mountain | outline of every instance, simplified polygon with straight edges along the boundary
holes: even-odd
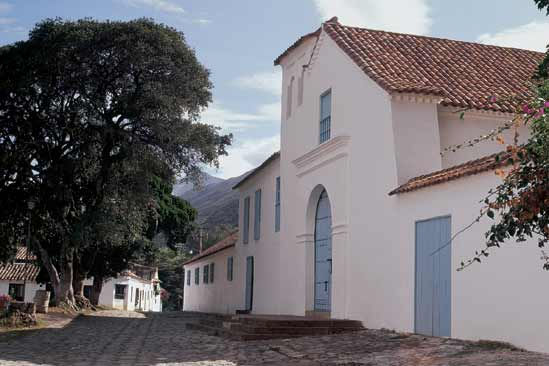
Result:
[[[172,193],[174,195],[180,197],[187,192],[194,189],[194,184],[189,182],[182,182],[174,185]],[[211,184],[217,183],[223,181],[224,179],[213,176],[207,173],[203,172],[202,174],[203,178],[202,186],[205,187]]]
[[[239,199],[238,192],[231,188],[250,172],[246,172],[240,176],[227,179],[226,180],[210,176],[213,180],[208,184],[197,190],[193,189],[189,189],[178,195],[174,190],[174,194],[188,201],[198,212],[198,222],[204,222],[205,227],[213,228],[220,225],[227,225],[233,227],[238,226],[238,211]]]

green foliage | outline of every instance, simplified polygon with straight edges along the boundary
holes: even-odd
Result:
[[[155,214],[151,219],[148,231],[148,236],[151,240],[157,233],[163,232],[167,239],[167,245],[174,249],[174,245],[178,243],[182,243],[186,241],[193,228],[192,224],[197,216],[196,210],[186,201],[178,197],[172,195],[173,184],[161,179],[160,177],[153,177],[151,184],[152,189],[155,199]]]
[[[163,301],[163,310],[181,310],[181,304],[183,296],[184,286],[184,273],[182,263],[188,258],[187,255],[180,253],[169,248],[163,248],[158,251],[155,265],[158,266],[159,279],[160,279],[162,288],[166,290],[169,295],[166,300]]]

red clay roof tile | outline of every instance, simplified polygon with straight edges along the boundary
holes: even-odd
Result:
[[[225,249],[235,246],[239,236],[237,230],[231,234],[217,243],[202,251],[202,252],[182,264],[186,265],[204,258],[214,254]]]
[[[509,154],[504,152],[502,153],[495,154],[471,161],[455,166],[449,168],[413,178],[404,184],[388,193],[392,195],[413,191],[422,188],[454,180],[460,178],[476,174],[501,167],[508,164]]]
[[[472,108],[505,112],[514,112],[516,105],[511,101],[489,102],[491,95],[501,99],[515,95],[520,99],[531,95],[529,83],[545,54],[538,52],[430,37],[388,32],[340,25],[335,18],[323,24],[323,29],[354,62],[371,78],[388,92],[431,94],[442,96],[442,105],[464,108]],[[315,32],[301,38],[275,60],[275,66],[287,54],[301,43],[304,37],[311,37]]]

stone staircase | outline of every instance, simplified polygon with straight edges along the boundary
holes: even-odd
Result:
[[[293,338],[305,336],[315,336],[333,334],[345,332],[358,331],[364,329],[360,321],[350,320],[327,319],[295,316],[253,315],[229,315],[198,313],[194,313],[189,317],[190,321],[185,324],[187,328],[206,332],[211,335],[226,337],[232,339],[245,341],[281,338]]]

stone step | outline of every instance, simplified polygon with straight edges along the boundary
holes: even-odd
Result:
[[[240,327],[236,327],[231,328],[231,331],[236,331],[249,334],[270,334],[275,335],[279,334],[292,335],[299,335],[303,336],[310,335],[323,335],[336,334],[345,332],[358,331],[363,330],[363,328],[353,327],[253,327],[242,325]]]
[[[259,340],[277,339],[292,338],[296,338],[302,335],[290,334],[267,334],[249,333],[245,333],[227,329],[207,326],[199,323],[195,323],[191,322],[186,324],[186,328],[192,330],[197,330],[205,333],[212,336],[216,336],[223,337],[234,340],[246,341]]]
[[[251,318],[248,317],[244,318],[240,318],[238,321],[243,325],[268,328],[283,327],[318,327],[322,328],[326,327],[345,328],[363,328],[362,322],[351,320],[335,320],[337,319],[329,320],[279,320],[271,319]]]

